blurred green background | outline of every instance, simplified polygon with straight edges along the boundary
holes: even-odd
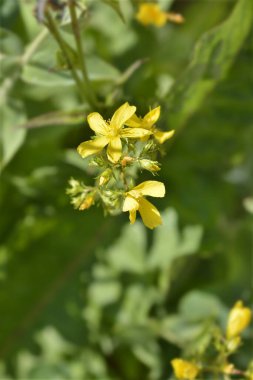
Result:
[[[182,25],[168,24],[160,29],[139,25],[133,17],[135,10],[128,0],[120,1],[125,23],[113,8],[99,0],[87,2],[89,10],[83,18],[83,36],[88,57],[88,70],[95,89],[107,98],[108,106],[103,112],[105,119],[124,101],[136,104],[141,115],[160,103],[162,111],[158,126],[162,129],[176,129],[175,137],[166,144],[159,180],[164,181],[167,191],[166,197],[156,203],[163,214],[164,224],[153,232],[147,231],[139,222],[129,227],[126,215],[104,218],[102,211],[94,207],[85,212],[74,211],[66,194],[67,181],[72,176],[90,184],[95,174],[76,153],[75,146],[90,136],[86,121],[87,112],[96,111],[80,101],[71,76],[57,65],[57,48],[51,36],[45,36],[35,53],[27,59],[27,48],[44,27],[34,18],[35,1],[29,0],[2,0],[1,5],[1,98],[1,181],[0,306],[1,312],[0,335],[0,379],[105,380],[167,380],[171,375],[170,359],[206,344],[206,326],[215,320],[224,326],[227,311],[240,298],[248,305],[252,303],[253,170],[253,54],[252,1],[161,1],[161,7],[182,13],[187,21]],[[253,331],[245,333],[245,344],[234,360],[243,369],[253,356],[252,345]],[[125,82],[123,73],[136,61],[141,65]],[[71,41],[70,29],[67,23],[63,28],[64,35]]]

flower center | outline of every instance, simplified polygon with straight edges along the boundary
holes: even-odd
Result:
[[[114,127],[116,126],[110,125],[109,134],[108,132],[108,137],[114,138],[115,137],[119,136],[119,132],[118,128]]]

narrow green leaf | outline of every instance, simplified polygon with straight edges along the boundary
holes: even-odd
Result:
[[[169,116],[169,124],[176,128],[183,124],[199,107],[205,96],[213,89],[215,85],[225,77],[235,58],[250,30],[252,24],[253,14],[253,4],[252,0],[240,0],[236,5],[230,17],[222,24],[202,36],[196,45],[193,57],[188,67],[182,76],[175,84],[172,89],[168,98]]]
[[[125,20],[122,10],[120,6],[120,1],[118,0],[100,0],[111,7],[119,16],[124,23],[125,21]]]
[[[17,128],[17,125],[25,121],[25,115],[21,108],[19,107],[15,109],[8,106],[0,108],[0,118],[2,122],[1,131],[1,146],[2,144],[1,151],[2,151],[0,165],[1,170],[8,164],[16,153],[23,143],[25,139],[26,134],[26,130]]]
[[[25,123],[19,126],[19,128],[31,129],[36,128],[51,126],[55,126],[72,125],[79,124],[84,121],[85,115],[84,110],[74,110],[70,111],[61,111],[53,112],[42,115],[39,116],[29,120]]]

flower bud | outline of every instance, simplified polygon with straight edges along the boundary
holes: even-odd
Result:
[[[182,380],[194,380],[197,376],[199,372],[199,368],[193,363],[188,361],[177,358],[171,361],[172,366],[174,371],[174,373],[177,379]]]
[[[234,364],[228,363],[226,363],[223,368],[222,372],[225,374],[229,375],[234,373],[235,368]]]
[[[235,352],[237,350],[241,343],[241,337],[239,336],[235,336],[237,337],[230,338],[227,343],[227,350],[231,353]]]
[[[238,301],[231,310],[229,314],[227,326],[227,338],[230,339],[239,336],[241,332],[247,328],[250,323],[251,319],[252,313],[250,309],[244,306],[242,301]]]
[[[180,24],[184,22],[185,21],[183,16],[181,14],[169,12],[167,14],[167,20],[168,20],[175,23]]]
[[[121,165],[123,166],[127,166],[126,165],[133,162],[134,160],[134,158],[129,156],[125,156],[125,158],[124,156],[121,162]]]
[[[87,196],[81,204],[80,203],[79,210],[85,210],[91,207],[94,203],[94,192],[93,194],[87,195]]]
[[[160,170],[160,168],[157,161],[153,161],[146,159],[142,159],[140,160],[139,161],[140,165],[142,168],[151,172],[155,172]]]
[[[112,170],[109,168],[107,169],[103,172],[102,173],[99,177],[99,186],[102,186],[108,183],[112,176]]]

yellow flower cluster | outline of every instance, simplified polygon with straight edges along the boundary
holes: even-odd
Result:
[[[125,170],[128,165],[132,165],[137,162],[141,169],[145,169],[153,173],[160,170],[159,163],[142,154],[137,157],[133,156],[131,152],[130,146],[140,143],[144,145],[143,151],[147,151],[150,144],[155,148],[173,136],[174,130],[164,132],[156,128],[156,123],[160,116],[160,106],[149,111],[143,118],[136,115],[136,107],[130,105],[126,102],[117,109],[109,121],[104,120],[98,112],[94,112],[88,115],[87,120],[90,127],[95,133],[91,140],[85,141],[80,144],[77,149],[78,153],[84,158],[94,155],[100,158],[99,165],[104,169],[98,178],[98,188],[89,188],[85,187],[81,190],[82,186],[78,185],[72,180],[72,188],[67,192],[75,199],[71,202],[80,210],[84,210],[95,204],[95,198],[99,196],[111,209],[118,204],[118,197],[123,196],[121,211],[129,213],[130,224],[135,223],[137,210],[139,212],[144,224],[151,229],[155,228],[162,223],[160,214],[156,207],[145,198],[146,196],[159,197],[164,197],[165,193],[165,189],[164,184],[158,181],[146,181],[134,187],[128,185],[125,175]],[[116,177],[116,171],[120,172],[119,179],[123,181],[124,186],[124,190],[120,191],[118,188],[119,181],[117,180],[116,189],[110,188],[103,189],[112,179]]]
[[[113,163],[117,163],[122,155],[122,147],[121,138],[142,138],[151,134],[151,132],[142,128],[124,128],[124,126],[129,119],[133,116],[136,111],[136,107],[131,106],[127,103],[125,103],[116,111],[109,122],[106,122],[100,114],[96,112],[89,114],[87,119],[90,127],[96,134],[95,139],[87,141],[80,144],[77,149],[79,154],[84,158],[101,151],[104,147],[108,145],[107,152],[108,159]]]
[[[125,138],[142,139],[142,140],[153,134],[160,144],[164,143],[168,139],[173,136],[174,130],[166,132],[163,132],[155,128],[155,124],[160,116],[160,107],[153,109],[142,118],[137,117],[135,113],[137,108],[126,103],[125,103],[115,111],[110,121],[106,122],[100,114],[96,112],[89,114],[87,119],[90,127],[96,134],[93,140],[86,141],[80,144],[77,149],[78,153],[84,158],[85,158],[93,154],[99,153],[104,147],[108,145],[107,150],[107,155],[109,160],[114,163],[117,163],[121,157],[122,153],[122,146],[121,139]],[[127,129],[125,126],[131,127]]]
[[[184,19],[182,15],[177,13],[165,12],[161,10],[158,4],[154,3],[142,3],[139,7],[138,14],[137,12],[136,18],[139,22],[145,26],[150,25],[154,25],[158,27],[161,27],[165,25],[167,21],[170,21],[176,23],[183,23]]]

